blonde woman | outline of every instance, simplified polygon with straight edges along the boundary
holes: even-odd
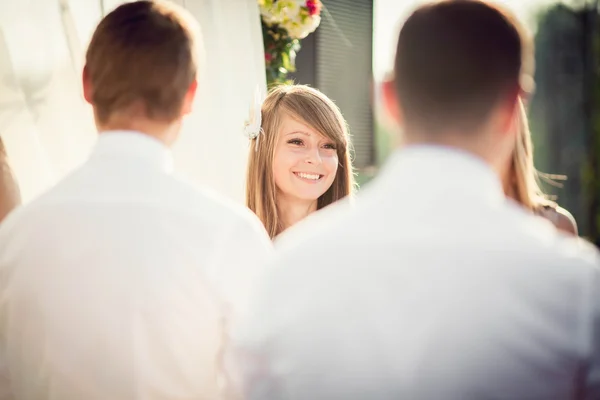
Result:
[[[260,219],[272,239],[285,230],[313,212],[351,194],[354,186],[354,178],[350,155],[350,144],[346,123],[339,109],[327,96],[315,89],[302,85],[278,86],[270,92],[262,105],[260,134],[251,139],[246,186],[246,204]]]
[[[507,196],[515,200],[534,213],[543,217],[550,221],[560,230],[573,235],[578,235],[577,225],[573,217],[569,212],[548,199],[539,186],[537,179],[539,175],[534,166],[533,157],[533,149],[526,111],[522,102],[520,102],[519,125],[519,134],[517,143],[510,166],[504,180],[504,190]]]

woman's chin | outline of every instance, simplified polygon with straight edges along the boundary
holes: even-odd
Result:
[[[323,193],[317,192],[306,192],[302,191],[304,192],[297,192],[292,194],[288,194],[288,197],[297,199],[297,201],[300,201],[308,203],[316,202],[322,195],[324,192]]]

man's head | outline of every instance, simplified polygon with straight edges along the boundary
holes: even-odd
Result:
[[[407,142],[451,142],[457,144],[489,140],[488,144],[504,144],[495,140],[506,139],[504,143],[510,143],[509,135],[512,131],[513,118],[517,111],[518,97],[531,81],[532,53],[517,22],[508,14],[491,5],[475,0],[444,0],[418,8],[408,19],[401,30],[398,42],[393,81],[386,85],[385,90],[388,107],[405,129]]]
[[[186,11],[167,1],[137,1],[121,5],[105,17],[96,28],[88,49],[83,77],[85,99],[94,107],[96,122],[100,130],[115,129],[134,129],[161,136],[164,130],[179,125],[182,116],[190,112],[196,88],[197,59],[196,38],[198,34],[195,21]]]

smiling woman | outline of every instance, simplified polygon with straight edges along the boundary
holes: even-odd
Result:
[[[271,238],[273,238],[311,213],[328,205],[350,194],[354,186],[354,179],[349,150],[350,145],[346,123],[337,106],[321,92],[306,85],[277,86],[267,97],[262,106],[262,115],[261,134],[252,138],[256,143],[250,147],[247,176],[246,197],[247,206],[260,218]]]

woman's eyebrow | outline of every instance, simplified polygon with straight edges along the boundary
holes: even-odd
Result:
[[[311,136],[311,134],[305,131],[301,131],[298,130],[294,131],[293,131],[286,134],[286,136],[292,135],[295,134],[302,134],[307,136]]]

